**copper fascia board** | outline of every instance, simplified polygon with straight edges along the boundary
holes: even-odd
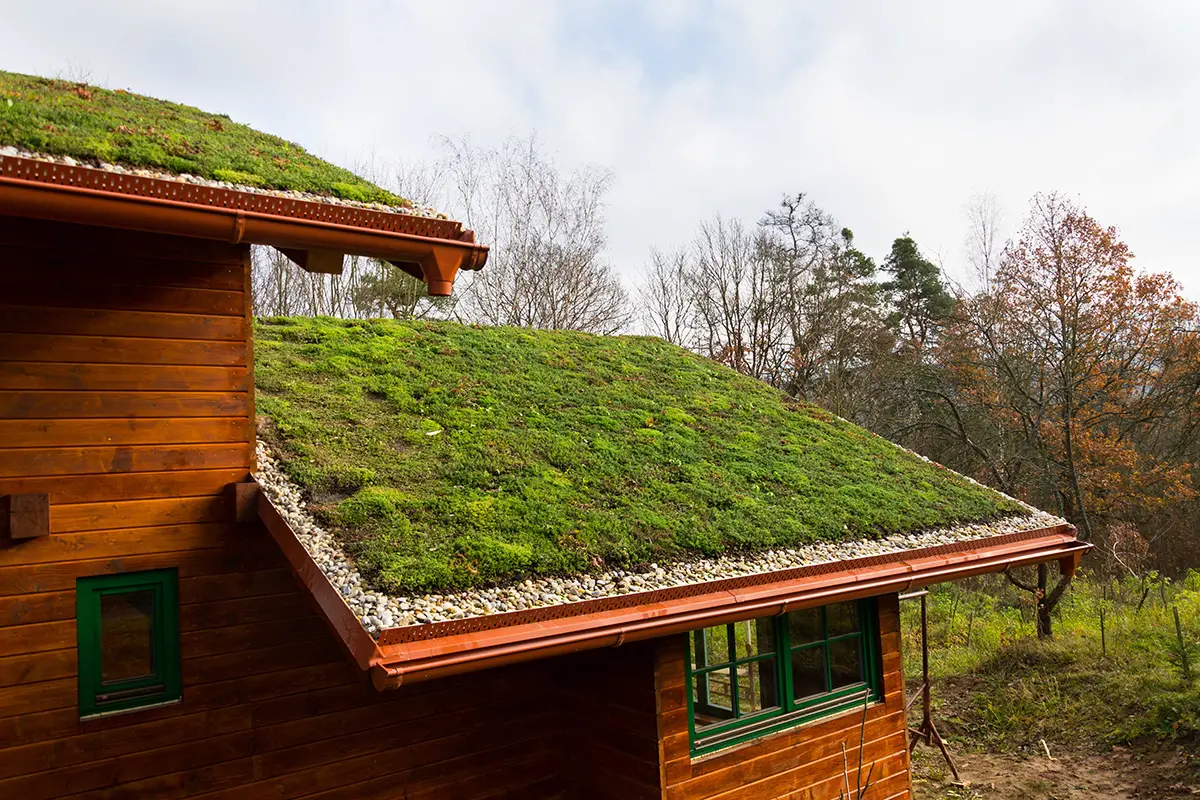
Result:
[[[290,526],[270,501],[265,492],[260,490],[257,494],[257,508],[258,516],[280,548],[298,578],[306,589],[318,610],[332,629],[353,661],[363,670],[368,670],[381,659],[381,654],[375,641],[363,627],[356,616],[330,581],[298,539]]]
[[[1072,533],[1058,533],[998,548],[981,545],[954,556],[910,557],[901,552],[897,561],[861,569],[821,575],[809,580],[768,583],[739,592],[718,592],[661,603],[442,638],[381,647],[382,659],[373,669],[372,680],[378,689],[528,660],[680,633],[704,627],[811,606],[880,595],[1051,560],[1074,565],[1092,545],[1078,541]]]
[[[126,229],[239,243],[245,242],[299,250],[329,250],[381,259],[419,264],[431,296],[448,296],[459,270],[478,270],[486,263],[488,246],[475,244],[469,237],[456,241],[337,224],[220,207],[0,176],[0,214]]]

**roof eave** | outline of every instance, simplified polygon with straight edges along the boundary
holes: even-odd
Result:
[[[463,230],[455,240],[237,208],[236,199],[246,193],[225,189],[205,188],[206,194],[226,199],[227,205],[213,205],[14,176],[0,168],[0,214],[237,243],[263,244],[283,249],[367,256],[393,262],[425,281],[432,296],[448,296],[458,272],[483,268],[489,248],[475,243],[473,232]],[[55,180],[70,181],[75,173],[94,182],[100,170],[55,166]],[[290,200],[290,206],[319,207],[323,204]],[[25,159],[0,156],[0,167]],[[174,185],[171,181],[141,178],[142,183]],[[186,183],[176,188],[186,194]]]
[[[415,626],[420,638],[387,644],[408,628],[384,630],[379,643],[371,637],[265,494],[259,491],[257,512],[352,660],[369,673],[377,690],[396,688],[400,685],[584,650],[610,647],[752,617],[779,614],[795,609],[901,591],[1025,565],[1058,561],[1064,574],[1072,574],[1091,545],[1077,540],[1074,527],[1064,525],[954,545],[898,552],[870,558],[739,578],[734,585],[724,581],[689,586],[663,600],[662,590],[621,596],[619,607],[581,613],[590,603],[578,603],[537,610],[542,618],[521,622],[521,613],[494,615],[495,627],[476,629],[479,618]]]
[[[982,540],[963,547],[953,555],[933,554],[920,550],[897,553],[875,565],[831,571],[801,579],[775,580],[770,572],[757,577],[762,582],[737,591],[714,591],[663,602],[490,630],[380,647],[382,659],[372,667],[372,680],[379,690],[407,683],[589,649],[616,646],[635,641],[669,635],[758,616],[778,615],[795,609],[870,597],[1032,564],[1057,561],[1065,574],[1072,574],[1091,545],[1078,541],[1071,526],[1032,532],[1033,537],[1002,546]]]

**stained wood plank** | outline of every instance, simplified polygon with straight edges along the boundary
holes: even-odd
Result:
[[[247,322],[243,317],[197,315],[152,311],[146,312],[90,308],[69,310],[42,306],[20,306],[0,303],[0,331],[13,334],[66,335],[79,335],[97,337],[126,337],[174,340],[204,340],[230,342],[245,341]]]
[[[323,646],[328,644],[329,630],[324,621],[310,614],[271,621],[192,630],[181,633],[181,651],[189,658],[193,658],[245,651],[254,647],[271,647],[302,642],[320,642]]]
[[[206,683],[230,680],[251,675],[263,675],[297,667],[314,666],[330,663],[344,663],[346,657],[336,650],[325,648],[315,648],[308,643],[297,643],[280,646],[242,651],[193,659],[184,659],[181,668],[182,679],[185,686],[196,686]]]
[[[237,392],[246,391],[250,388],[249,370],[242,366],[195,366],[127,364],[91,364],[0,361],[0,389],[99,391],[202,391]]]
[[[24,542],[17,546],[0,547],[0,567],[34,565],[77,560],[122,559],[137,555],[164,553],[236,546],[245,536],[235,525],[222,523],[203,523],[191,525],[54,535]]]
[[[0,597],[0,627],[4,627],[62,620],[75,617],[75,596],[73,592],[50,592]]]
[[[187,259],[175,256],[154,258],[148,251],[130,250],[124,253],[105,253],[83,248],[42,249],[15,245],[5,245],[4,271],[18,276],[32,272],[87,285],[109,281],[123,284],[166,287],[239,290],[243,287],[241,263],[218,263]]]
[[[66,737],[54,741],[36,743],[0,750],[0,779],[31,773],[31,768],[61,769],[94,760],[97,752],[102,751],[110,758],[147,751],[147,744],[167,747],[250,729],[248,708],[235,707],[185,715],[166,720],[139,722],[134,716],[121,728]],[[128,779],[127,770],[121,769],[122,779]]]
[[[229,521],[232,517],[231,503],[226,495],[202,497],[181,497],[161,499],[65,505],[55,505],[51,511],[51,531],[56,534],[115,529],[126,529],[199,523]]]
[[[68,678],[77,675],[77,647],[30,654],[25,653],[18,655],[0,658],[0,687],[12,686]],[[6,752],[0,747],[0,757]]]
[[[211,444],[245,442],[251,441],[251,426],[248,418],[222,417],[218,418],[110,419],[88,420],[57,419],[53,420],[0,420],[0,447],[9,448],[98,446],[103,445],[134,445]]]
[[[237,537],[238,546],[223,549],[214,545],[212,549],[189,549],[138,555],[123,554],[113,558],[84,559],[0,567],[0,597],[6,597],[73,590],[77,577],[173,567],[177,567],[181,580],[181,599],[186,589],[187,579],[192,576],[255,574],[254,569],[284,569],[290,574],[290,569],[282,566],[286,563],[273,542],[243,530]]]
[[[0,478],[0,494],[34,492],[47,492],[53,504],[61,504],[156,498],[176,496],[200,496],[221,493],[228,484],[245,480],[250,473],[247,467],[199,470],[157,471],[137,473],[100,473],[68,477]],[[235,420],[236,424],[246,424],[246,419]]]
[[[0,418],[40,419],[47,418],[153,417],[185,417],[248,416],[249,400],[245,393],[148,391],[142,392],[106,391],[20,391],[2,390],[0,394]]]
[[[188,260],[216,264],[240,265],[249,250],[249,245],[168,235],[4,216],[0,216],[0,244],[23,247],[50,253],[76,253],[80,258],[89,259],[94,271],[113,260],[131,257],[150,258],[168,261],[160,269],[169,270],[171,261]]]
[[[77,708],[78,697],[77,682],[74,678],[66,678],[0,688],[0,718],[30,714],[61,708]],[[6,796],[0,790],[0,797]]]
[[[100,446],[92,447],[22,448],[0,449],[0,477],[19,477],[63,475],[82,475],[92,473],[147,472],[176,469],[185,470],[228,468],[243,466],[248,463],[250,444],[237,442],[221,444]],[[152,501],[139,500],[130,502],[144,503]]]
[[[107,283],[88,286],[81,286],[73,281],[44,277],[37,279],[30,276],[20,276],[15,280],[10,276],[0,276],[0,298],[10,305],[41,306],[58,308],[142,311],[243,317],[243,292],[208,289],[198,289]]]
[[[109,364],[156,364],[194,366],[244,366],[247,362],[246,343],[239,341],[211,341],[195,339],[173,339],[47,334],[6,333],[0,337],[0,361]]]
[[[291,592],[302,593],[301,587],[290,568],[274,568],[269,564],[259,564],[259,569],[230,571],[192,577],[181,575],[179,586],[180,603],[185,606],[196,603],[250,598]]]

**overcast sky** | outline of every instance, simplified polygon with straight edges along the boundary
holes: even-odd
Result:
[[[0,69],[51,75],[89,74],[93,82],[195,105],[297,142],[319,155],[348,166],[372,153],[381,159],[434,157],[432,137],[469,135],[481,145],[535,130],[562,167],[601,164],[616,176],[608,207],[611,261],[635,281],[652,245],[669,247],[689,239],[699,221],[717,213],[754,222],[786,192],[803,191],[855,231],[860,248],[882,260],[893,238],[907,231],[953,273],[963,270],[964,205],[975,192],[995,193],[1010,231],[1019,223],[1034,191],[1057,190],[1079,198],[1102,224],[1117,224],[1142,268],[1170,270],[1200,297],[1200,2],[1085,0],[804,2],[648,0],[641,2],[300,2],[125,0],[115,3],[4,0],[0,10]]]

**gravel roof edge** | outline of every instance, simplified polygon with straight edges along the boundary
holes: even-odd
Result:
[[[546,608],[743,577],[764,576],[786,570],[925,549],[961,545],[1067,525],[1065,520],[1018,501],[1029,513],[991,521],[891,536],[876,540],[824,543],[747,555],[731,555],[660,566],[652,563],[646,572],[614,570],[571,578],[532,578],[512,585],[441,594],[391,595],[371,588],[332,534],[320,526],[305,509],[301,490],[287,478],[265,444],[259,441],[257,481],[306,550],[367,631],[377,639],[383,631]]]

